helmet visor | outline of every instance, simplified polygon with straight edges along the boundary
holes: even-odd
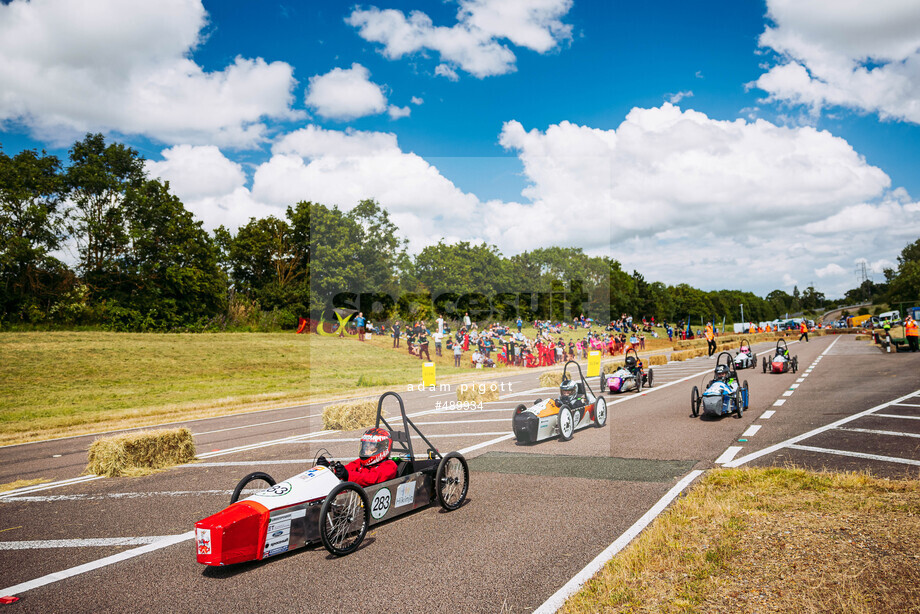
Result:
[[[359,458],[364,459],[368,459],[385,450],[387,446],[387,442],[383,440],[379,441],[362,441],[359,454]]]

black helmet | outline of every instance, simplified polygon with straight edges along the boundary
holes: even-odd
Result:
[[[625,358],[625,365],[628,367],[632,368],[636,366],[636,360],[634,356],[630,355]]]
[[[715,372],[717,379],[722,379],[726,378],[729,374],[729,368],[725,365],[717,365]]]
[[[566,400],[574,398],[576,393],[576,384],[573,380],[569,379],[563,379],[560,385],[560,395],[561,399]]]

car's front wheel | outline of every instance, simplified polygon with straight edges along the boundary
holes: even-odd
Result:
[[[608,416],[606,400],[602,397],[598,397],[595,402],[594,419],[594,425],[599,428],[605,426]]]
[[[263,472],[253,472],[246,476],[238,483],[231,496],[231,504],[236,503],[240,498],[244,490],[248,490],[254,492],[260,491],[275,485],[276,481],[269,475]]]
[[[367,532],[370,518],[369,505],[366,493],[360,486],[352,482],[344,482],[335,486],[325,499],[320,512],[319,525],[320,537],[325,548],[335,556],[343,556],[351,553],[359,547]]]
[[[564,406],[559,409],[558,418],[559,440],[566,441],[572,439],[575,423],[570,409]]]

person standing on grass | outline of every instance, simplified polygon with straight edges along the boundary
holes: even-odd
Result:
[[[435,345],[436,356],[442,356],[442,338],[443,336],[441,332],[438,332],[433,334]]]
[[[444,321],[443,316],[439,315],[438,314],[437,321],[437,333],[443,335],[444,331]]]
[[[521,318],[519,316],[516,321],[516,323],[517,329],[519,333],[522,331],[523,322]]]
[[[399,348],[400,344],[400,322],[396,321],[393,327],[393,348]]]
[[[422,329],[421,333],[419,335],[419,350],[418,355],[421,360],[424,354],[424,359],[430,362],[431,360],[429,353],[429,341],[426,330]]]
[[[363,312],[359,312],[357,317],[355,319],[359,341],[364,341],[365,329],[366,320],[363,315]]]
[[[800,324],[800,330],[801,334],[799,340],[800,342],[804,338],[805,341],[808,342],[808,325],[804,319]]]
[[[469,316],[468,312],[466,312],[463,319],[463,323],[465,327],[466,327],[468,331],[471,327],[471,320]]]

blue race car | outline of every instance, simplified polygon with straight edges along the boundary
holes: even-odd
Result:
[[[716,417],[734,413],[740,418],[749,404],[749,389],[746,379],[740,386],[737,377],[734,361],[730,353],[722,351],[717,357],[715,370],[713,378],[704,386],[704,390],[701,395],[698,387],[694,386],[691,392],[691,409],[693,418],[699,416],[701,407],[706,415]]]

